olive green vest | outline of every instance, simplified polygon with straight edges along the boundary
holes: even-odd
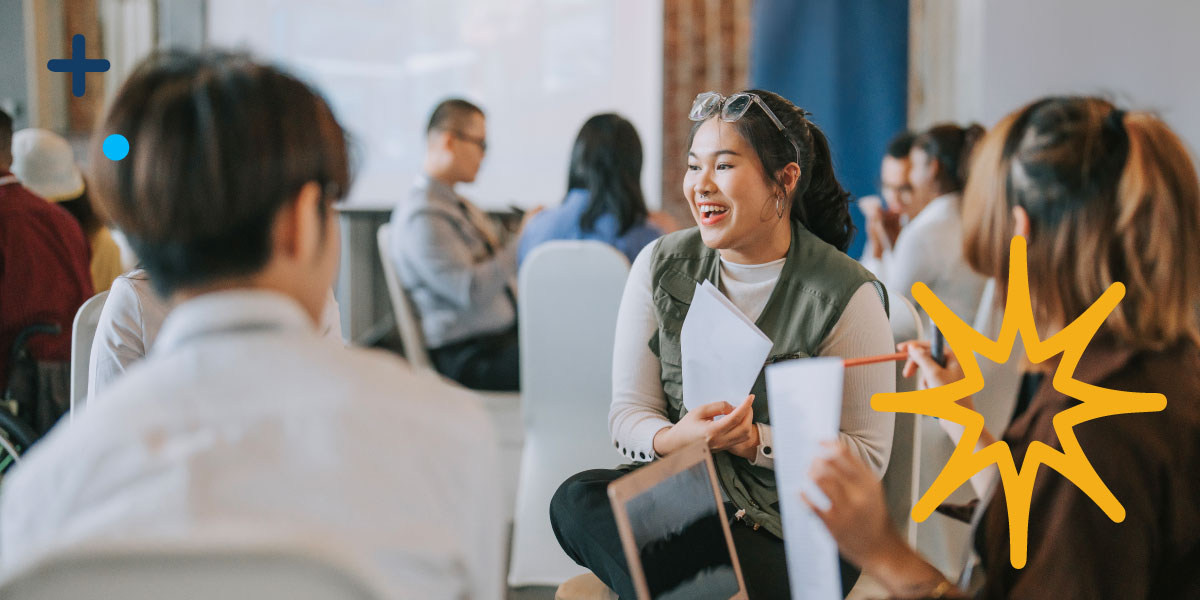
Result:
[[[773,346],[766,364],[797,358],[814,356],[856,291],[866,282],[874,283],[887,310],[886,291],[872,274],[846,255],[793,221],[791,242],[781,274],[756,325],[772,340]],[[683,403],[680,335],[697,283],[708,280],[719,286],[720,264],[718,251],[705,247],[697,227],[664,236],[652,252],[651,286],[658,329],[649,341],[650,348],[660,360],[662,385],[667,401],[668,418],[675,423],[686,413]],[[737,507],[745,510],[745,518],[780,537],[782,533],[774,470],[752,465],[749,461],[726,452],[714,454],[718,477],[728,497]],[[754,421],[769,424],[770,420],[764,373],[760,371],[751,391],[754,395]]]

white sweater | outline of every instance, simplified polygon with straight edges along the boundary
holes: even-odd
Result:
[[[660,363],[647,344],[658,327],[652,300],[650,256],[655,245],[651,244],[640,253],[634,262],[624,292],[617,321],[613,366],[613,397],[609,417],[610,432],[617,447],[628,457],[640,463],[655,459],[652,443],[655,433],[673,423],[666,417],[667,403],[662,389]],[[871,394],[895,391],[895,367],[891,362],[846,369],[839,438],[881,475],[889,459],[894,425],[894,414],[873,411],[869,405]],[[888,319],[874,286],[868,283],[863,285],[852,297],[840,318],[816,352],[822,356],[860,357],[894,352],[893,338]],[[759,265],[739,265],[722,260],[718,287],[750,320],[757,320],[765,306],[784,266],[785,258]],[[771,445],[771,426],[760,426],[764,445]],[[773,460],[762,458],[760,453],[759,465],[773,468]]]

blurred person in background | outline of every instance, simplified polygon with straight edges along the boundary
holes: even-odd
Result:
[[[911,166],[910,153],[915,136],[913,132],[906,130],[898,134],[889,142],[881,163],[880,180],[880,195],[862,198],[858,204],[866,219],[865,227],[868,238],[861,262],[870,269],[882,260],[885,254],[890,254],[902,227],[908,220],[903,208],[910,203],[911,187],[909,176]]]
[[[399,278],[418,315],[432,361],[440,373],[468,387],[483,390],[514,391],[519,388],[519,353],[516,317],[517,237],[504,241],[496,225],[481,209],[455,191],[456,185],[475,181],[485,155],[487,127],[483,110],[464,99],[450,98],[436,105],[426,128],[426,150],[422,174],[418,175],[411,194],[397,205],[391,216],[391,254]],[[521,228],[536,211],[526,212]]]
[[[99,317],[89,359],[87,398],[89,403],[99,396],[136,363],[148,355],[173,305],[170,299],[163,298],[155,289],[146,270],[140,268],[119,276],[114,280]],[[344,343],[340,322],[339,306],[331,290],[326,299],[318,329],[320,335],[336,343]]]
[[[88,239],[91,253],[90,268],[94,292],[98,293],[109,289],[114,279],[123,272],[119,247],[95,210],[85,181],[75,161],[73,152],[68,141],[52,131],[31,128],[16,132],[12,137],[13,172],[26,187],[45,199],[58,204],[68,211],[76,220]]]
[[[30,423],[38,430],[47,429],[69,406],[69,365],[72,324],[78,308],[94,293],[89,267],[89,249],[83,231],[69,212],[30,191],[12,171],[12,118],[0,110],[0,391],[12,387],[15,396],[44,408],[45,413]],[[38,364],[34,371],[14,374],[10,361],[13,343],[24,329],[39,324],[58,326],[59,334],[39,334],[29,339],[27,347]]]
[[[643,155],[641,141],[633,124],[619,115],[610,113],[593,116],[585,122],[574,143],[568,177],[568,190],[561,206],[543,211],[530,219],[521,237],[518,254],[520,264],[541,243],[552,240],[598,240],[613,246],[632,262],[643,247],[662,235],[662,231],[647,221],[648,212],[641,186]]]
[[[914,283],[923,282],[960,317],[971,321],[976,313],[986,280],[967,265],[962,253],[963,226],[961,194],[966,181],[971,156],[975,143],[985,132],[979,124],[963,128],[954,124],[940,124],[918,134],[911,145],[909,171],[910,193],[900,193],[897,197],[908,222],[898,234],[892,252],[883,254],[878,261],[872,260],[863,262],[894,293],[901,294],[916,306],[911,290]],[[895,334],[898,341],[912,340],[916,335],[915,329],[907,330],[902,327]],[[930,332],[932,324],[922,310],[925,330]]]

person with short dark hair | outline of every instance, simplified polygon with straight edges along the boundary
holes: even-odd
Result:
[[[503,240],[495,222],[471,202],[455,192],[456,184],[474,182],[486,152],[486,120],[482,109],[467,100],[452,98],[439,103],[432,112],[426,131],[426,151],[422,172],[416,179],[411,195],[396,206],[391,217],[391,253],[399,278],[417,313],[432,361],[439,372],[469,388],[512,392],[519,388],[519,352],[516,321],[517,238]],[[536,211],[526,212],[526,222]]]
[[[96,157],[106,136],[120,131],[130,142],[131,153],[121,161],[94,160],[92,182],[104,209],[125,232],[159,293],[175,302],[150,353],[98,398],[82,417],[53,431],[5,480],[0,495],[0,558],[6,566],[77,543],[226,541],[224,536],[278,543],[312,538],[381,575],[390,597],[501,599],[504,520],[499,509],[495,438],[487,414],[475,396],[411,368],[387,353],[349,348],[318,336],[316,328],[338,264],[339,230],[332,205],[348,191],[350,172],[345,134],[326,101],[300,79],[233,53],[166,53],[143,61],[120,89],[92,141]]]
[[[863,255],[865,261],[879,261],[892,249],[903,225],[908,220],[902,209],[909,201],[908,196],[912,193],[908,177],[911,164],[909,155],[915,135],[912,131],[906,130],[895,135],[889,142],[881,162],[880,179],[880,195],[864,197],[857,203],[866,218],[865,228],[868,238]]]
[[[631,263],[645,246],[662,235],[662,231],[647,221],[648,213],[640,182],[643,158],[641,141],[633,124],[619,115],[608,113],[593,116],[587,120],[579,132],[572,151],[568,177],[568,190],[561,206],[543,211],[530,219],[521,238],[518,258],[520,264],[537,245],[552,240],[598,240],[613,246],[628,258]]]
[[[10,171],[14,159],[11,150],[13,134],[11,117],[0,110],[0,392],[8,387],[11,366],[9,362],[12,345],[22,329],[37,324],[57,325],[60,329],[59,335],[41,334],[30,339],[28,348],[35,360],[65,365],[70,358],[72,324],[77,310],[94,293],[89,268],[89,249],[83,231],[70,213],[38,196],[22,185],[19,179]],[[52,403],[61,403],[59,414],[69,406],[68,379],[65,375],[49,386],[56,389]]]

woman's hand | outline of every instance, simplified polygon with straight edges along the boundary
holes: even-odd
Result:
[[[753,393],[739,407],[735,408],[727,402],[716,402],[703,405],[685,414],[678,423],[658,431],[653,440],[654,452],[660,456],[665,456],[698,440],[707,440],[710,449],[714,451],[738,449],[743,452],[750,439],[754,441],[754,451],[756,456],[758,431],[753,422]],[[722,419],[714,421],[714,417],[725,415]]]
[[[947,597],[961,598],[960,593],[950,585],[939,571],[924,561],[897,533],[889,518],[881,484],[872,470],[840,443],[825,442],[830,454],[814,461],[809,474],[830,501],[830,510],[821,510],[802,492],[800,496],[825,524],[838,545],[839,552],[883,584],[893,598],[917,598],[943,594]]]
[[[901,228],[899,213],[892,211],[879,197],[867,197],[859,201],[859,207],[864,215],[866,223],[865,229],[869,239],[874,258],[881,259],[885,249],[894,247]]]
[[[840,552],[849,560],[864,567],[878,560],[877,554],[889,548],[898,537],[890,522],[881,484],[874,472],[850,452],[846,446],[836,442],[826,442],[822,445],[829,451],[825,456],[815,459],[808,474],[831,502],[829,510],[823,511],[816,507],[810,498],[801,492],[802,499],[822,520],[838,544]]]
[[[945,356],[946,360],[945,368],[939,365],[933,360],[930,348],[931,344],[927,341],[910,341],[897,344],[897,349],[908,353],[908,360],[905,365],[902,373],[903,377],[910,377],[920,369],[920,382],[923,388],[937,387],[958,381],[965,378],[965,374],[953,353],[947,349]],[[974,410],[973,402],[969,396],[957,402],[969,409]]]
[[[709,446],[713,451],[726,450],[733,454],[752,461],[757,457],[757,449],[759,442],[759,431],[754,421],[752,408],[753,394],[732,413],[719,421],[714,421],[715,429],[710,433]]]

